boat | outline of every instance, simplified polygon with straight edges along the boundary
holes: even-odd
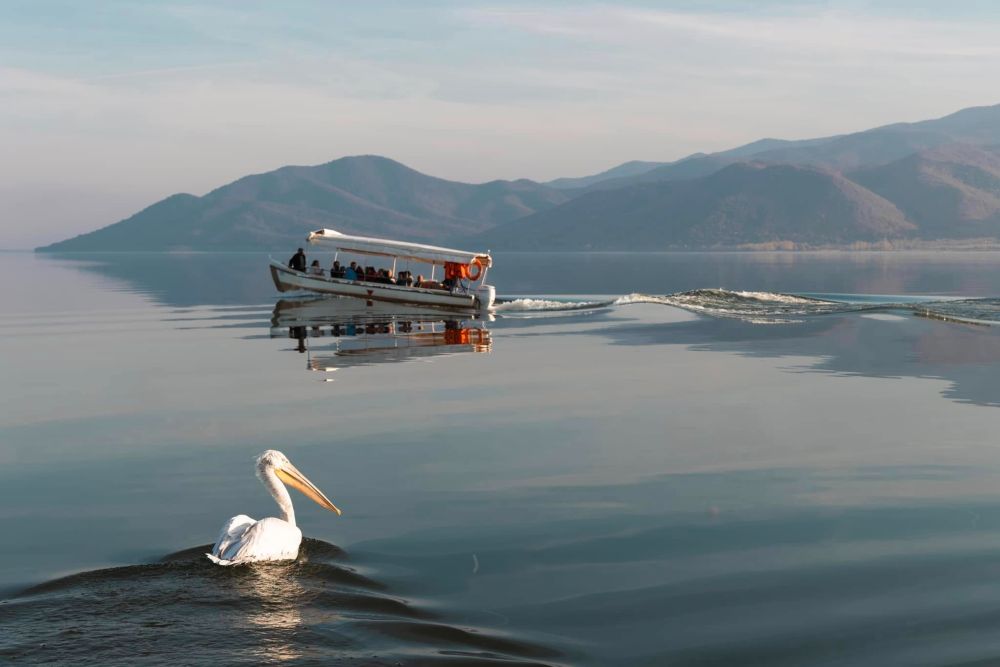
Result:
[[[488,269],[493,265],[490,253],[472,252],[392,240],[348,235],[329,229],[321,229],[309,233],[307,243],[335,252],[334,259],[339,260],[341,253],[353,257],[382,257],[391,261],[394,276],[401,261],[406,267],[428,265],[430,278],[417,287],[380,282],[332,277],[328,269],[321,275],[296,270],[277,260],[270,259],[270,273],[279,292],[302,290],[328,295],[357,298],[369,303],[377,301],[448,309],[459,311],[487,312],[494,306],[495,288],[485,282]],[[440,282],[435,278],[439,266],[444,276]]]
[[[482,353],[492,351],[492,338],[483,318],[443,313],[440,309],[420,308],[381,303],[368,307],[358,300],[329,297],[312,297],[304,299],[279,299],[272,314],[270,338],[290,338],[297,342],[295,350],[307,354],[307,367],[312,371],[330,372],[344,367],[403,361],[426,360],[430,357],[466,353]]]

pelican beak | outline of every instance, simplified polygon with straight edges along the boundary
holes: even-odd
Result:
[[[275,474],[285,483],[293,487],[321,506],[340,515],[342,514],[341,510],[337,507],[304,475],[296,468],[290,462],[275,469]]]

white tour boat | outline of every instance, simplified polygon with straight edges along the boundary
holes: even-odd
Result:
[[[378,256],[391,260],[393,276],[402,262],[410,273],[417,273],[408,267],[428,265],[430,277],[417,286],[334,277],[330,276],[330,267],[322,267],[322,274],[299,271],[271,258],[270,269],[274,284],[280,292],[302,290],[331,295],[354,297],[370,302],[379,301],[470,311],[490,311],[495,300],[495,288],[485,283],[487,270],[493,264],[489,253],[477,253],[406,242],[346,235],[330,229],[321,229],[308,234],[308,243],[336,252],[334,259],[339,259],[342,253],[350,257]],[[443,276],[440,283],[435,275],[439,266],[442,270]]]

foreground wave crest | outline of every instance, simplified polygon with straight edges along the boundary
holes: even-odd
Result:
[[[168,556],[163,562],[82,573],[37,586],[0,605],[0,662],[88,665],[179,664],[260,664],[278,662],[294,664],[435,665],[554,664],[558,654],[550,649],[485,629],[454,625],[391,594],[386,587],[340,563],[344,555],[337,547],[307,538],[297,561],[219,569],[203,558],[204,546]]]

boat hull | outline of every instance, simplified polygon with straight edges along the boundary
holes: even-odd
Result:
[[[368,301],[378,301],[391,303],[408,304],[463,311],[487,311],[492,307],[495,293],[493,286],[483,285],[467,293],[452,293],[442,290],[436,290],[334,278],[306,274],[292,269],[275,260],[270,260],[270,272],[275,285],[279,292],[299,291],[304,290],[321,294],[352,297]]]

